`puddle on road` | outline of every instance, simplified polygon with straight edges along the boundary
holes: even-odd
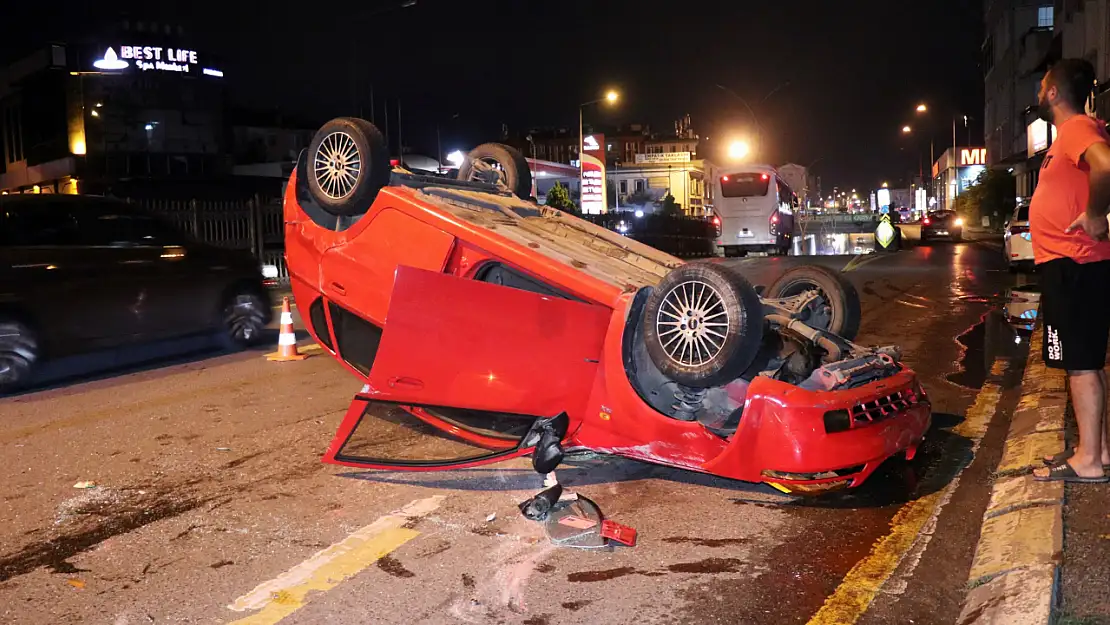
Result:
[[[1023,359],[1027,353],[1028,341],[1035,324],[1040,297],[1039,287],[1035,285],[1023,285],[1010,289],[1001,296],[986,297],[965,295],[957,298],[962,301],[994,304],[995,308],[987,312],[978,323],[968,329],[956,338],[962,349],[958,371],[945,376],[948,381],[969,389],[980,389],[989,377],[994,361],[998,358],[1017,360]]]

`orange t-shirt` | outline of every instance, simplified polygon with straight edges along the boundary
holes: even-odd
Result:
[[[1041,166],[1039,180],[1030,204],[1030,228],[1035,264],[1041,264],[1058,258],[1069,258],[1081,263],[1110,260],[1110,242],[1097,242],[1080,229],[1069,234],[1064,231],[1087,209],[1089,193],[1089,167],[1082,157],[1088,148],[1096,142],[1110,143],[1110,138],[1102,121],[1080,113],[1057,127],[1058,137],[1049,149]]]

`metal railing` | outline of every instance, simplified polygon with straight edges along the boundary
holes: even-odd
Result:
[[[120,198],[160,217],[183,232],[189,233],[198,241],[224,248],[250,251],[261,263],[277,266],[277,282],[284,284],[288,282],[288,272],[284,262],[283,216],[280,198],[264,199],[257,196],[243,200],[167,200],[140,198]]]

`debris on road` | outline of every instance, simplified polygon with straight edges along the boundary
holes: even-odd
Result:
[[[92,481],[81,481],[74,484],[73,488],[78,489],[92,489],[97,487],[96,483]]]
[[[67,583],[71,586],[77,589],[82,589],[85,587],[86,583],[82,580],[78,578],[72,578],[67,580]]]
[[[497,515],[495,514],[497,513],[492,513],[486,517],[486,522],[491,522],[495,520]]]
[[[563,490],[562,486],[557,483],[518,505],[525,518],[535,521],[542,521],[546,519],[548,515],[559,500]]]

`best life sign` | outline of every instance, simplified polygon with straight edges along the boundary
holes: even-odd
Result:
[[[132,65],[143,71],[158,71],[195,74],[198,63],[197,51],[179,48],[155,46],[125,46],[119,46],[119,53],[112,47],[108,47],[101,58],[93,63],[94,67],[103,70],[124,70]],[[201,73],[222,78],[223,73],[218,70],[204,68]]]

